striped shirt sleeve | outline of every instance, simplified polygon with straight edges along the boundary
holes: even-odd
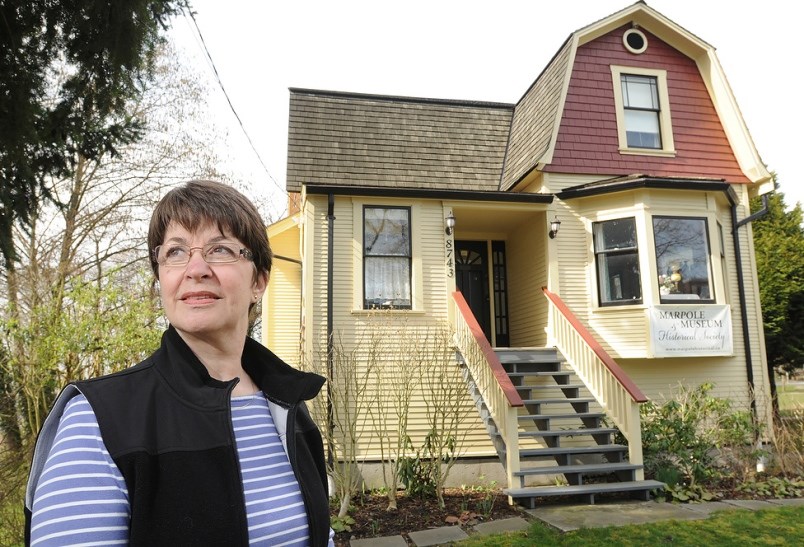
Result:
[[[67,404],[34,495],[31,528],[31,545],[37,547],[115,545],[124,545],[128,543],[130,514],[127,489],[123,477],[104,446],[97,420],[91,407],[83,395],[77,395]]]

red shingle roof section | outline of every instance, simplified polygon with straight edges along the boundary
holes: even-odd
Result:
[[[695,62],[647,31],[649,47],[643,55],[630,54],[622,45],[622,34],[629,27],[625,26],[577,48],[576,56],[552,161],[544,170],[550,172],[620,175],[635,173],[664,177],[701,177],[722,178],[731,183],[749,183],[736,159],[711,99]],[[621,154],[619,150],[613,86],[610,65],[628,66],[666,70],[676,157],[665,157]]]

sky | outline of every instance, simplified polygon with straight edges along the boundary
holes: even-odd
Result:
[[[284,213],[289,94],[290,87],[387,95],[516,103],[572,32],[633,4],[628,0],[499,0],[483,2],[474,0],[336,1],[191,0],[198,27],[223,85],[245,131],[240,126],[216,80],[191,20],[186,16],[175,19],[169,35],[200,80],[208,83],[211,115],[226,149],[219,151],[229,171],[249,184],[255,193],[275,200],[275,220]],[[801,148],[798,132],[804,126],[798,68],[804,53],[795,5],[791,0],[746,1],[742,0],[649,0],[648,5],[714,47],[762,160],[776,173],[788,207],[804,200],[804,162],[796,160]]]

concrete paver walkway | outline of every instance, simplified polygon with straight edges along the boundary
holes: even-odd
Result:
[[[585,528],[642,524],[666,520],[698,520],[705,519],[715,512],[725,510],[757,510],[787,506],[804,506],[804,498],[774,500],[727,500],[712,502],[685,504],[675,504],[655,501],[643,502],[638,501],[589,505],[553,505],[524,511],[530,519],[537,519],[564,532]],[[408,533],[411,540],[416,547],[426,547],[449,544],[472,536],[496,534],[527,529],[530,525],[528,519],[516,517],[478,524],[465,530],[457,526],[448,526]],[[350,547],[407,547],[409,543],[400,535],[383,537],[351,540]]]

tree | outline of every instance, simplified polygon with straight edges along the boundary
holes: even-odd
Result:
[[[128,110],[128,102],[142,92],[143,85],[152,72],[154,55],[169,18],[185,7],[187,0],[128,0],[124,2],[105,0],[0,0],[0,127],[4,128],[0,134],[0,258],[12,269],[17,258],[11,234],[16,221],[28,228],[41,200],[53,200],[47,184],[49,177],[68,178],[81,168],[79,158],[94,160],[103,155],[116,155],[118,147],[137,141],[142,135],[142,122]]]
[[[765,334],[767,356],[770,367],[776,367],[791,372],[804,366],[804,234],[802,209],[800,203],[787,212],[783,193],[775,192],[768,197],[768,214],[753,222],[754,243]],[[760,203],[758,198],[752,202],[752,210],[759,209]]]
[[[42,189],[36,188],[33,197],[39,203],[25,226],[19,218],[12,226],[12,246],[20,259],[15,268],[0,269],[0,451],[0,545],[22,544],[20,523],[7,520],[17,518],[34,438],[57,393],[67,382],[111,372],[132,365],[155,349],[164,323],[158,310],[145,240],[149,215],[165,190],[177,181],[218,175],[211,166],[217,163],[209,148],[214,136],[204,104],[206,92],[178,63],[175,52],[161,48],[154,62],[155,80],[137,97],[127,101],[127,115],[143,120],[143,135],[138,141],[120,146],[117,154],[103,153],[93,159],[77,155],[71,177],[45,177]],[[41,200],[42,192],[50,193],[54,201]]]

